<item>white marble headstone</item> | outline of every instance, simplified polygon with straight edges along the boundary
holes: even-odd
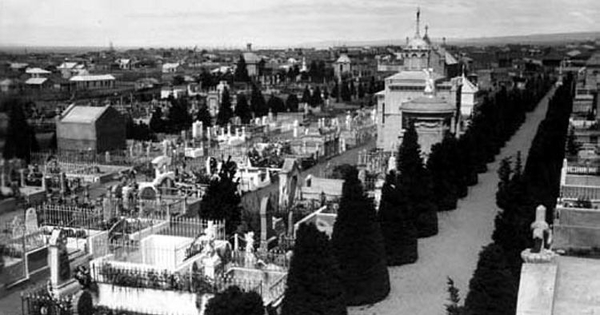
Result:
[[[38,230],[38,219],[36,210],[34,208],[30,208],[26,210],[25,219],[25,225],[26,233],[29,234],[34,232]]]

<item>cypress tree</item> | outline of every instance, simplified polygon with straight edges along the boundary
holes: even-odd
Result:
[[[219,111],[217,115],[217,125],[222,126],[224,126],[228,124],[230,120],[233,116],[233,112],[229,92],[227,88],[225,88],[223,92]]]
[[[225,162],[219,174],[212,179],[200,203],[199,216],[204,219],[213,220],[225,220],[226,228],[226,233],[229,235],[235,231],[241,220],[241,197],[238,191],[239,180],[233,181],[236,170],[236,164],[230,161]]]
[[[154,111],[149,122],[150,129],[154,132],[158,133],[166,131],[165,130],[165,123],[163,119],[162,118],[162,109],[161,107],[157,107]]]
[[[386,176],[386,180],[382,189],[382,194],[378,213],[378,217],[385,243],[386,259],[388,266],[397,266],[416,262],[418,258],[418,235],[416,227],[406,199],[406,194],[399,193],[399,188],[396,184],[396,176],[393,172]]]
[[[298,230],[287,280],[287,286],[282,304],[282,315],[301,315],[322,314],[343,315],[347,314],[346,304],[339,267],[333,253],[327,235],[317,230],[314,224],[302,224]]]
[[[517,292],[518,285],[506,263],[502,247],[495,244],[490,244],[483,249],[480,253],[476,269],[469,284],[469,292],[465,300],[465,308],[469,314],[503,315],[514,315],[516,311]]]
[[[280,112],[284,112],[285,110],[285,105],[282,99],[274,95],[272,95],[269,100],[267,104],[269,109],[270,109],[273,114],[276,114]]]
[[[335,255],[340,266],[342,281],[345,290],[347,304],[351,306],[370,304],[380,301],[388,295],[390,290],[389,276],[386,264],[384,242],[376,215],[372,200],[365,195],[361,183],[358,178],[358,173],[355,169],[348,173],[343,184],[341,200],[337,218],[333,228],[332,243]]]
[[[31,152],[38,150],[38,145],[33,128],[30,127],[27,121],[24,109],[26,105],[20,98],[10,97],[0,104],[0,112],[6,112],[8,117],[8,125],[6,131],[6,140],[2,154],[5,159],[18,158],[23,159],[28,163],[30,162]]]
[[[259,88],[255,85],[253,85],[251,97],[251,108],[255,115],[255,117],[260,117],[268,114],[268,108],[265,100]]]
[[[201,122],[203,123],[203,127],[208,127],[212,126],[212,118],[210,114],[206,105],[201,105],[198,112],[196,116],[196,120]]]
[[[247,69],[247,66],[244,58],[241,54],[240,57],[236,65],[236,68],[234,74],[234,80],[240,82],[249,82],[250,80]]]
[[[437,198],[435,199],[439,211],[444,211],[456,209],[458,197],[456,178],[457,176],[455,169],[454,159],[450,154],[449,141],[452,141],[454,137],[447,133],[442,142],[433,145],[431,153],[427,162],[427,169],[435,180],[436,181],[432,181],[433,193]]]
[[[418,143],[418,135],[412,122],[404,134],[403,141],[399,149],[397,157],[397,162],[399,192],[404,193],[404,197],[407,201],[407,206],[413,214],[419,237],[427,237],[432,236],[438,233],[437,211],[437,207],[434,201],[435,199],[432,192],[432,184],[431,179],[427,171],[423,165],[423,161],[420,154],[420,147]]]
[[[249,292],[245,292],[236,286],[232,286],[216,294],[213,298],[208,301],[205,312],[206,315],[237,315],[241,314],[248,315],[264,315],[265,311],[262,298],[259,294],[253,291]]]
[[[305,86],[301,100],[301,103],[306,103],[311,104],[311,94],[309,89],[308,86]]]
[[[323,103],[323,100],[321,96],[321,91],[319,87],[317,86],[314,91],[311,97],[310,101],[310,105],[313,107],[317,107]]]
[[[252,117],[246,96],[246,95],[242,93],[243,94],[238,94],[237,99],[235,111],[235,115],[239,117],[240,117],[241,120],[243,124],[248,124],[250,121]]]
[[[292,112],[297,112],[298,110],[298,106],[299,102],[297,97],[296,94],[292,93],[291,93],[286,100],[286,105],[287,111]]]

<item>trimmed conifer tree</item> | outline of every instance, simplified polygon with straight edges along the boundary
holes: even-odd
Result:
[[[247,292],[242,291],[238,286],[232,286],[216,294],[213,298],[208,301],[205,312],[206,315],[237,315],[241,314],[248,315],[264,315],[265,311],[262,298],[258,293],[253,291]]]
[[[318,231],[314,224],[302,224],[298,230],[287,280],[287,286],[282,304],[282,315],[303,315],[320,314],[343,315],[347,314],[346,304],[339,267],[332,250],[328,237],[322,232]]]
[[[233,117],[233,110],[231,104],[230,96],[229,92],[227,88],[225,88],[223,92],[221,100],[221,104],[217,116],[217,125],[222,126],[224,126],[228,124],[230,119]]]
[[[251,121],[252,116],[248,102],[245,94],[241,93],[243,94],[238,94],[237,99],[235,111],[235,115],[239,117],[240,117],[241,120],[243,124],[247,124]]]
[[[358,171],[354,169],[348,172],[343,185],[340,206],[332,235],[332,243],[335,255],[340,266],[342,282],[345,289],[347,305],[352,306],[370,304],[377,302],[383,299],[389,294],[390,288],[389,276],[386,264],[385,255],[384,241],[376,215],[372,200],[365,195],[362,185],[358,178]]]
[[[403,194],[407,201],[407,206],[411,213],[413,214],[419,237],[428,237],[438,234],[437,207],[432,190],[432,185],[431,178],[427,171],[424,167],[422,158],[420,154],[420,147],[418,143],[418,136],[414,125],[411,123],[404,134],[403,141],[399,149],[397,157],[397,164],[399,193]]]
[[[388,266],[397,266],[416,262],[418,258],[418,233],[411,214],[404,194],[398,192],[399,187],[396,184],[396,177],[395,173],[391,173],[386,176],[386,180],[382,189],[382,194],[378,213],[377,213],[385,243],[386,259]]]
[[[287,111],[292,112],[297,112],[299,103],[297,96],[293,93],[291,93],[286,100],[286,105]]]
[[[251,101],[251,108],[255,115],[255,117],[260,117],[268,114],[268,108],[266,102],[262,93],[260,89],[255,85],[254,84],[252,88]]]
[[[456,210],[458,197],[456,178],[457,175],[455,169],[456,165],[453,164],[454,160],[449,149],[449,143],[454,137],[447,133],[442,142],[433,145],[431,153],[427,162],[427,169],[435,180],[436,181],[432,181],[433,193],[436,197],[435,200],[439,211]]]
[[[476,269],[469,284],[469,292],[465,300],[465,307],[468,314],[505,315],[514,315],[516,311],[516,306],[518,286],[518,282],[516,281],[506,263],[503,248],[493,243],[483,248],[480,254]]]
[[[222,168],[218,175],[212,179],[200,203],[199,216],[204,219],[213,220],[225,220],[227,236],[232,234],[240,223],[241,219],[241,197],[238,191],[239,179],[234,182],[234,177],[236,170],[235,162],[227,161]]]

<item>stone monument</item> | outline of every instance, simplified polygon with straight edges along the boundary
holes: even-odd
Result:
[[[520,254],[525,263],[546,263],[551,262],[556,254],[549,249],[552,239],[551,229],[546,221],[546,209],[542,204],[536,208],[536,220],[531,224],[532,234],[534,241],[534,248],[525,250]]]

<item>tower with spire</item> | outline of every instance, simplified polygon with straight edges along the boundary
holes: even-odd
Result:
[[[405,65],[406,70],[417,71],[421,71],[425,69],[429,68],[429,56],[431,51],[431,47],[427,34],[428,27],[426,25],[426,32],[425,37],[421,37],[420,32],[420,8],[418,8],[416,15],[416,21],[415,34],[412,39],[409,40],[403,52],[403,57]]]

